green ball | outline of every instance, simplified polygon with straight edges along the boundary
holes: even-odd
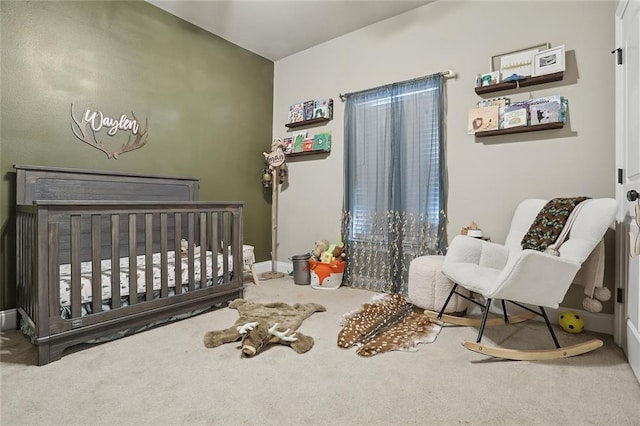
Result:
[[[558,323],[564,331],[570,333],[575,334],[580,333],[584,330],[585,322],[583,317],[576,313],[572,311],[567,311],[560,314]]]

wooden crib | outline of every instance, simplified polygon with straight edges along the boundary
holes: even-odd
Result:
[[[88,341],[102,341],[128,334],[165,322],[201,312],[243,295],[242,202],[214,202],[198,201],[198,178],[174,177],[17,165],[16,170],[16,208],[17,308],[21,318],[21,328],[37,347],[37,364],[42,365],[60,359],[65,348]]]

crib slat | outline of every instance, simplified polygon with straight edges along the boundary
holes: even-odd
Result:
[[[231,240],[232,247],[236,248],[232,254],[233,258],[233,279],[235,280],[240,279],[241,283],[243,281],[244,261],[243,239],[242,236],[243,235],[242,206],[239,209],[231,213],[232,222],[231,226],[232,232]]]
[[[114,309],[121,307],[120,284],[120,225],[120,214],[112,214],[111,217],[111,308]]]
[[[194,250],[195,228],[195,215],[193,212],[189,212],[187,216],[188,220],[188,270],[189,284],[188,282],[189,291],[195,290],[194,280],[195,282]]]
[[[228,265],[229,253],[229,232],[230,228],[228,223],[230,215],[225,212],[222,216],[222,220],[223,256],[222,255],[223,261],[223,283],[229,283],[229,269]]]
[[[207,234],[206,230],[207,226],[207,220],[205,212],[201,212],[200,215],[200,288],[204,288],[207,287],[207,252]]]
[[[137,270],[136,247],[137,242],[136,239],[136,214],[129,214],[129,227],[128,231],[129,249],[129,304],[133,305],[137,303]]]
[[[59,240],[59,223],[51,223],[49,227],[49,247],[48,272],[49,294],[49,311],[52,316],[60,312],[60,302],[59,253],[57,244]]]
[[[168,248],[167,233],[168,222],[166,213],[161,213],[160,218],[160,244],[161,266],[161,297],[164,298],[168,296],[168,259],[167,252]],[[176,253],[176,259],[178,259],[178,253]]]
[[[101,280],[102,275],[101,266],[101,230],[102,232],[101,223],[101,215],[91,215],[92,221],[91,227],[92,237],[92,286],[92,310],[94,314],[102,311],[101,297],[102,299]]]
[[[174,253],[174,264],[175,274],[174,278],[175,286],[175,294],[182,294],[182,249],[181,245],[182,235],[182,221],[180,213],[174,213],[174,238],[175,242]]]
[[[30,213],[22,213],[19,217],[19,225],[17,229],[18,251],[17,257],[18,289],[18,297],[20,301],[18,306],[23,308],[30,318],[34,318],[35,295],[32,290],[35,284],[34,278],[36,265],[34,261],[37,244],[33,236],[34,235],[35,219],[34,215]]]
[[[71,310],[72,318],[77,318],[81,316],[81,264],[80,257],[81,217],[78,215],[71,215],[70,220],[71,248],[70,259],[71,263]]]
[[[153,239],[152,235],[153,231],[152,224],[153,226],[152,214],[148,212],[145,216],[145,275],[146,301],[153,300]]]
[[[218,256],[219,250],[218,243],[218,213],[212,212],[210,215],[210,226],[211,236],[210,236],[212,256],[212,285],[217,285],[218,279]]]

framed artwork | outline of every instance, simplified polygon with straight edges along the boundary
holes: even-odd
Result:
[[[543,43],[538,45],[532,46],[522,49],[504,53],[492,56],[490,66],[492,72],[498,71],[501,72],[502,77],[505,78],[513,74],[525,76],[531,76],[533,72],[533,54],[546,50],[550,48],[550,43]]]
[[[564,71],[565,71],[565,48],[563,44],[562,46],[552,48],[538,52],[533,55],[533,76],[537,76]]]

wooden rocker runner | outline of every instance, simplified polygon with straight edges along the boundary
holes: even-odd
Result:
[[[479,327],[481,323],[481,318],[476,318],[462,317],[445,314],[439,317],[439,312],[425,310],[424,314],[429,317],[439,319],[444,323],[459,326]],[[527,312],[511,316],[506,320],[502,317],[487,318],[485,325],[487,327],[499,326],[507,324],[513,324],[525,321],[533,318],[537,315]]]
[[[535,199],[523,201],[516,209],[506,241],[504,245],[460,235],[453,238],[442,267],[442,273],[455,283],[440,312],[425,312],[430,316],[435,317],[446,323],[467,326],[480,326],[476,342],[463,341],[462,345],[469,350],[493,357],[515,360],[548,360],[570,357],[590,352],[603,346],[603,342],[597,338],[570,346],[561,347],[544,307],[558,308],[580,267],[603,237],[615,216],[616,202],[612,199],[588,199],[584,197],[556,198],[550,201]],[[481,343],[485,326],[505,325],[525,321],[536,316],[542,317],[551,335],[555,348],[534,350],[508,349],[488,346]],[[454,293],[482,307],[482,319],[462,318],[443,314]],[[493,299],[501,301],[503,317],[488,318]],[[457,291],[458,285],[485,298],[485,305]],[[525,310],[520,314],[508,317],[505,301]]]

